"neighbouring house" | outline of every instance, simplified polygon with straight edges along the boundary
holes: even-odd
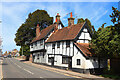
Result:
[[[40,29],[39,25],[37,25],[36,30],[36,36],[32,41],[30,46],[30,50],[32,54],[32,61],[35,63],[42,63],[54,66],[65,67],[71,69],[76,70],[83,73],[90,73],[91,69],[93,71],[99,68],[98,60],[97,58],[92,56],[94,54],[92,53],[91,52],[89,46],[89,41],[91,40],[92,34],[89,27],[86,22],[81,23],[77,24],[74,24],[74,19],[72,16],[72,12],[70,18],[68,18],[68,26],[66,27],[64,27],[60,19],[60,15],[58,13],[56,17],[56,21],[55,23],[40,31]],[[101,62],[100,67],[101,69],[105,67],[106,67],[107,61],[103,59],[99,62]]]
[[[16,57],[19,56],[20,56],[19,51],[17,49],[13,49],[11,52],[11,56],[15,57],[16,55]]]

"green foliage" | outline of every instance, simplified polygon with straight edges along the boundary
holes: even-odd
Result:
[[[94,31],[94,34],[92,38],[90,46],[94,51],[95,54],[100,56],[103,57],[116,58],[120,58],[120,28],[119,19],[118,19],[120,15],[120,12],[118,17],[118,10],[115,9],[117,8],[112,7],[113,11],[112,16],[109,16],[113,19],[111,20],[113,23],[117,23],[113,26],[108,26],[104,28],[104,25],[107,23],[105,23],[96,31]]]
[[[46,11],[44,10],[38,10],[34,11],[34,12],[29,14],[28,17],[25,22],[21,25],[17,31],[18,32],[14,35],[16,36],[14,40],[15,40],[17,46],[24,46],[25,52],[24,50],[25,55],[28,51],[29,53],[29,50],[27,46],[29,46],[30,43],[36,35],[36,27],[38,23],[39,25],[41,30],[50,25],[53,23],[53,17],[50,17]],[[20,51],[21,53],[21,48]]]
[[[29,48],[29,45],[24,45],[24,46],[21,46],[20,51],[19,51],[20,55],[22,55],[22,51],[23,51],[23,55],[29,55],[30,54],[30,48]],[[23,50],[22,50],[23,49]]]
[[[80,23],[84,22],[86,21],[82,18],[80,18],[79,20],[78,18],[77,24]]]
[[[92,26],[90,20],[86,18],[85,20],[83,18],[79,18],[81,19],[78,19],[77,24],[80,23],[85,22],[86,21],[88,25],[90,28],[91,32],[95,32],[93,31],[95,30],[93,24]]]

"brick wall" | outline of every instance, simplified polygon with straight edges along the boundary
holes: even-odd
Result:
[[[32,61],[32,54],[30,54],[29,61],[33,62]]]

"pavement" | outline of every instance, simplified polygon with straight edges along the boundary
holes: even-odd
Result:
[[[2,73],[2,63],[3,59],[4,58],[0,57],[0,80],[3,78]]]
[[[30,62],[31,61],[23,61],[24,59],[18,58],[14,58],[20,61],[22,61],[24,62],[23,63],[30,65],[31,66],[32,66],[45,70],[57,73],[63,75],[75,78],[78,78],[84,80],[113,80],[111,79],[102,77],[94,75],[88,74],[84,74],[76,72],[72,72],[74,71],[60,69],[48,66],[37,64]]]

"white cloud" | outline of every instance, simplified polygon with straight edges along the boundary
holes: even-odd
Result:
[[[109,11],[107,10],[102,14],[101,14],[97,17],[96,18],[94,21],[95,23],[97,21],[102,17]]]

